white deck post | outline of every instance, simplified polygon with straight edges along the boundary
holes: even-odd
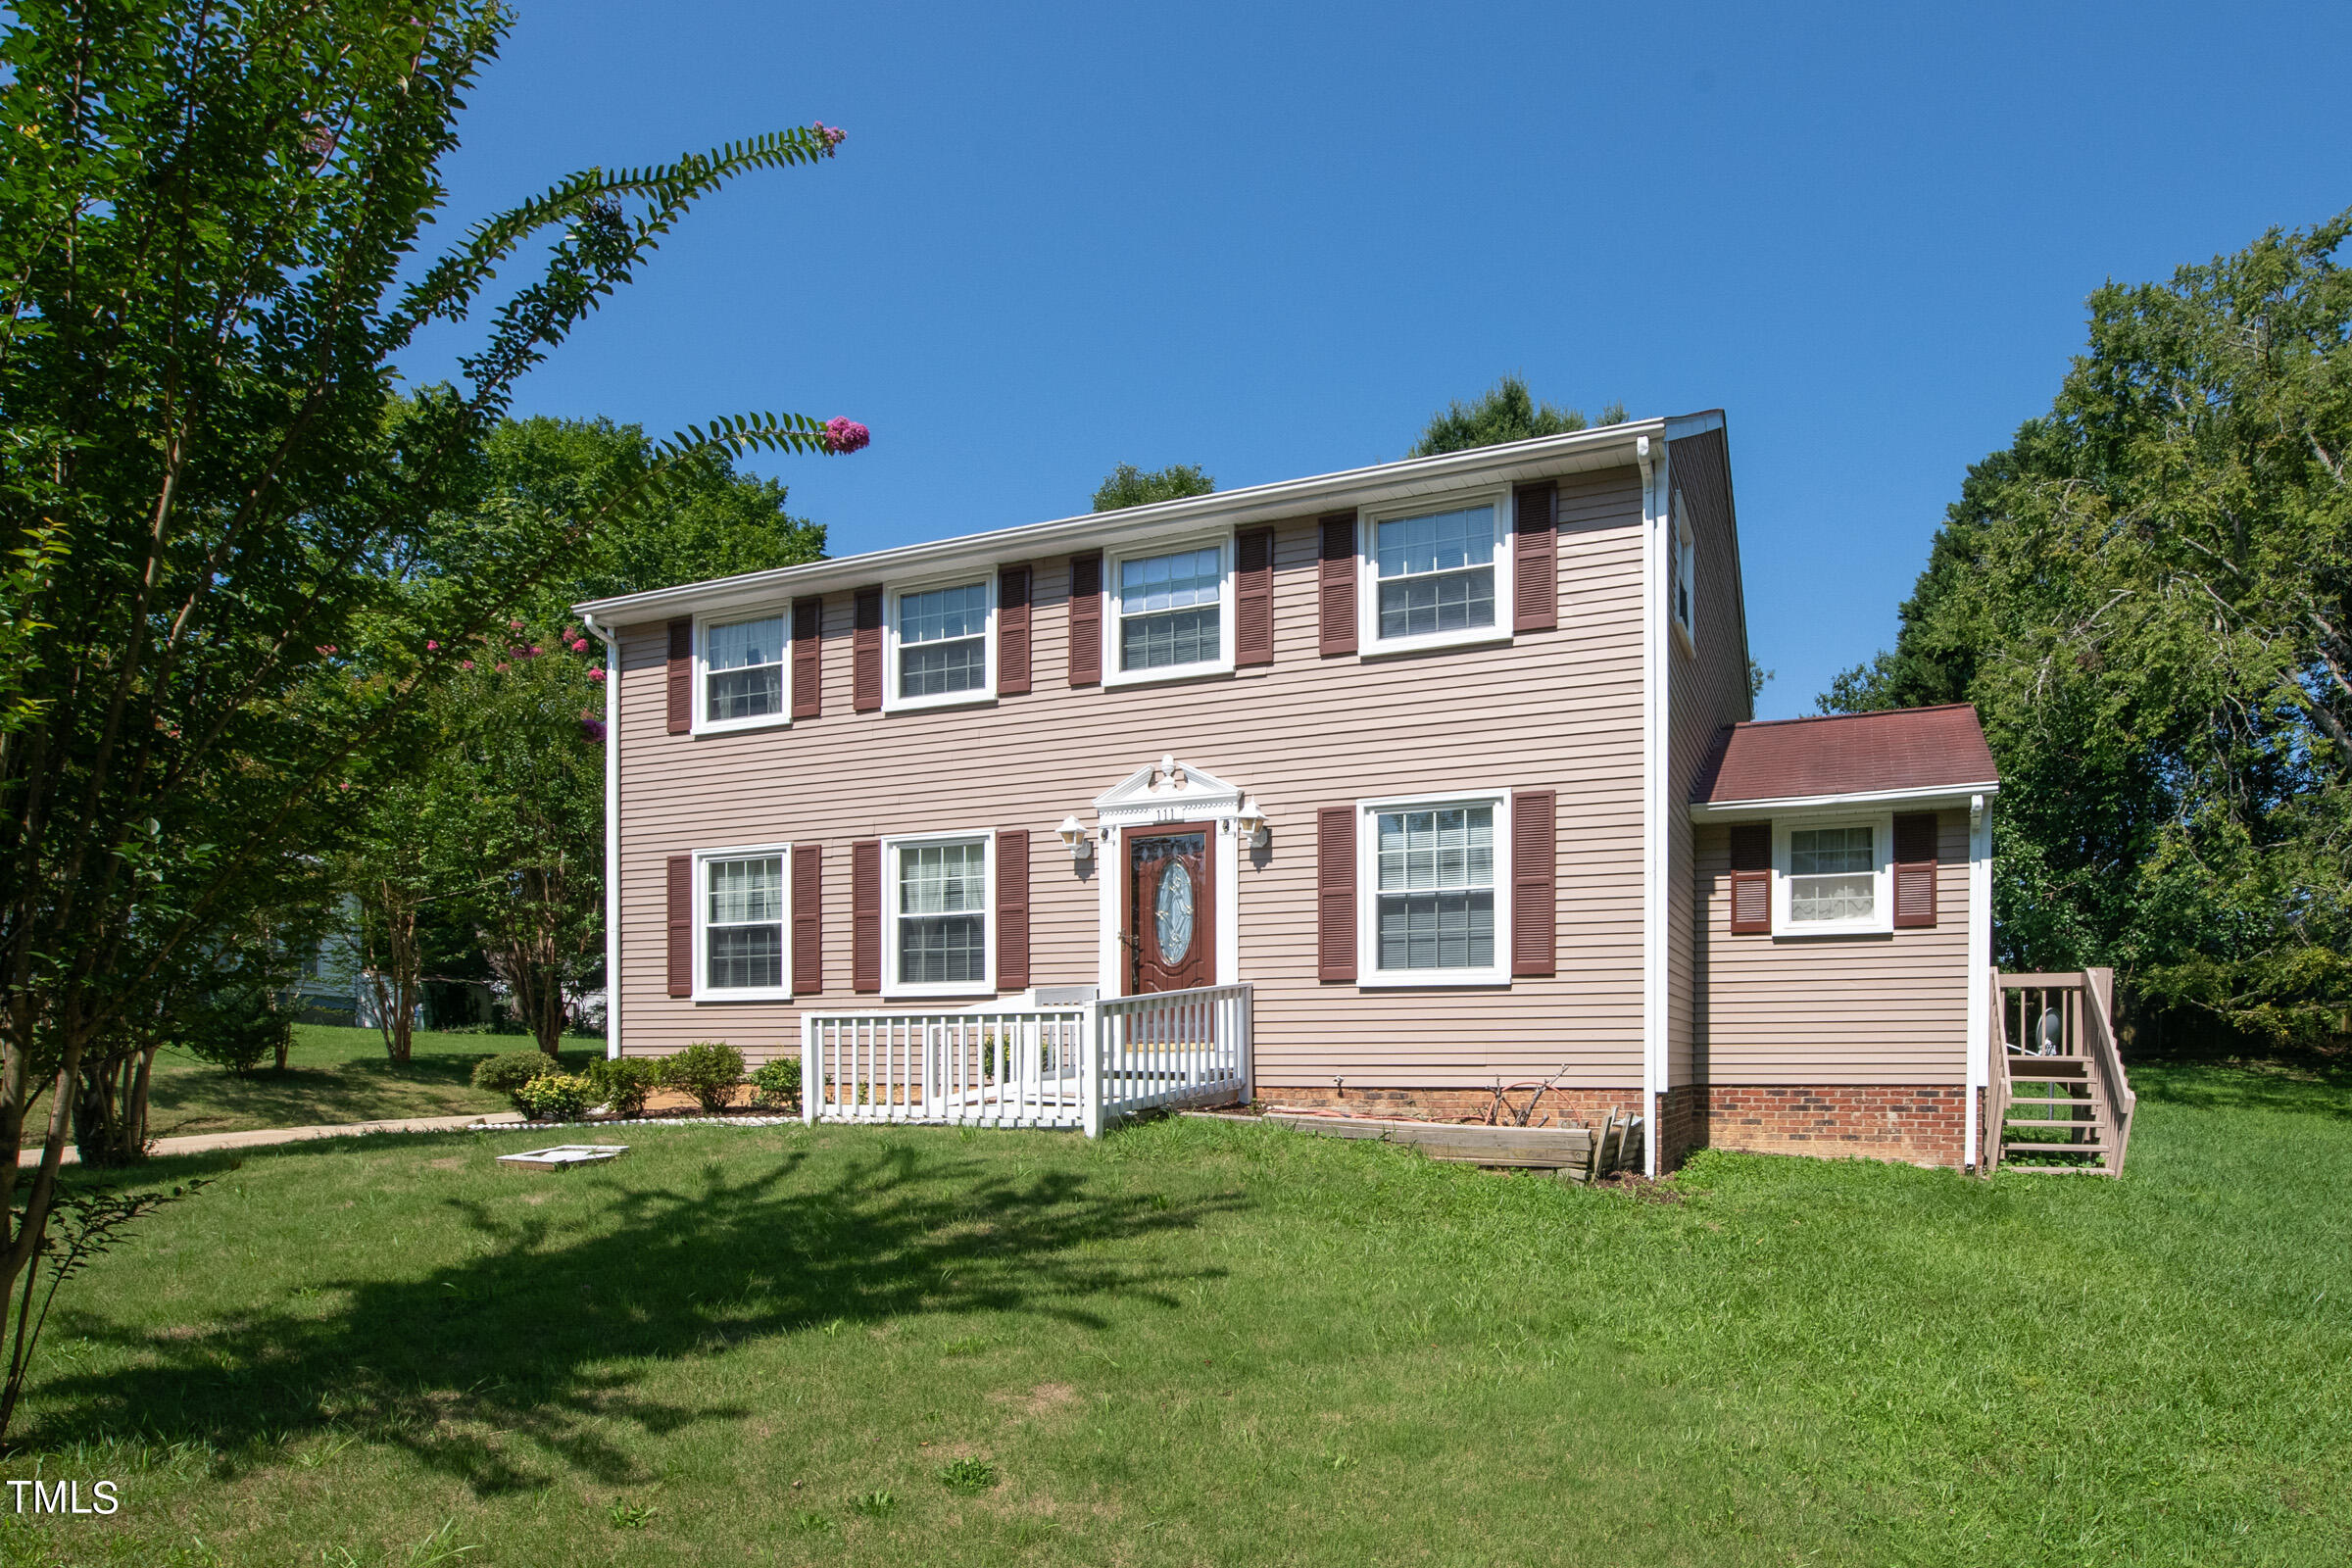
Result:
[[[821,1083],[816,1043],[816,1020],[813,1015],[804,1013],[801,1019],[802,1033],[801,1056],[802,1064],[802,1119],[806,1125],[812,1125],[816,1118],[816,1099]]]
[[[1083,1020],[1079,1062],[1084,1136],[1098,1139],[1102,1132],[1103,1079],[1101,1046],[1102,1033],[1102,1004],[1099,999],[1086,1004]]]

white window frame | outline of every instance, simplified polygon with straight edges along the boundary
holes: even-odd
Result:
[[[1695,616],[1696,597],[1694,537],[1683,490],[1678,484],[1672,491],[1668,547],[1670,555],[1668,618],[1690,653],[1695,654]],[[1679,608],[1673,601],[1673,589],[1678,582],[1683,588],[1683,604]]]
[[[789,842],[693,851],[693,932],[694,967],[692,1000],[697,1003],[769,1002],[792,1000],[793,962],[793,851]],[[780,858],[782,899],[780,983],[777,987],[715,988],[709,983],[708,930],[710,907],[708,869],[710,862],[770,857]]]
[[[1891,811],[1860,812],[1773,818],[1772,930],[1776,939],[1892,933]],[[1873,914],[1867,919],[1796,922],[1792,917],[1791,836],[1795,831],[1851,826],[1872,826],[1874,858]]]
[[[791,726],[791,678],[793,616],[789,605],[771,611],[739,610],[699,612],[695,617],[693,639],[692,733],[697,735],[733,732]],[[713,720],[708,717],[709,651],[710,631],[715,627],[775,618],[781,622],[778,710],[771,714],[728,720]]]
[[[1135,543],[1104,552],[1104,613],[1102,684],[1106,687],[1136,685],[1191,679],[1231,673],[1235,667],[1235,532],[1229,528],[1212,533],[1195,533]],[[1214,547],[1220,552],[1219,590],[1219,654],[1215,660],[1131,672],[1121,667],[1124,612],[1121,584],[1124,563]]]
[[[994,828],[893,836],[882,839],[882,900],[883,994],[885,998],[992,998],[997,995],[998,948],[996,884],[997,878],[996,833]],[[981,909],[984,937],[984,978],[976,983],[907,983],[901,979],[898,932],[902,850],[910,847],[976,841],[984,844],[984,890]]]
[[[1362,658],[1458,646],[1509,644],[1515,636],[1515,497],[1509,485],[1423,496],[1411,500],[1359,509],[1356,528],[1358,586],[1358,645]],[[1386,522],[1481,506],[1492,506],[1497,532],[1494,565],[1495,617],[1493,626],[1385,639],[1379,632],[1378,525]]]
[[[970,571],[890,585],[885,592],[884,681],[883,710],[887,712],[978,705],[996,701],[998,672],[999,578],[994,568],[977,575]],[[984,684],[977,690],[911,698],[901,696],[901,603],[904,596],[975,585],[984,586],[987,608],[983,633]]]
[[[1357,908],[1357,985],[1367,988],[1508,987],[1511,983],[1512,834],[1512,791],[1485,788],[1357,801],[1356,865]],[[1421,969],[1383,971],[1378,964],[1378,815],[1392,810],[1492,806],[1495,813],[1494,871],[1494,963],[1475,969]]]

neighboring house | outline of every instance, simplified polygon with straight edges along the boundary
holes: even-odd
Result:
[[[1998,781],[1970,709],[1755,724],[1725,421],[1716,414],[1639,421],[594,602],[578,608],[612,646],[612,1052],[647,1055],[722,1038],[757,1059],[806,1047],[820,1069],[810,1113],[859,1119],[1085,1121],[1141,1104],[1236,1098],[1454,1117],[1486,1109],[1497,1083],[1551,1079],[1550,1112],[1644,1117],[1653,1170],[1703,1145],[1973,1162],[1989,1039],[1988,817]]]

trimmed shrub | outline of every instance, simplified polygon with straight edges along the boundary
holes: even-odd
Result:
[[[715,1113],[728,1107],[735,1093],[745,1080],[745,1062],[741,1052],[721,1042],[694,1042],[662,1062],[662,1087],[691,1095],[706,1112]]]
[[[750,1079],[756,1102],[763,1106],[782,1107],[798,1104],[802,1081],[802,1061],[798,1054],[773,1058],[752,1074]]]
[[[534,1113],[522,1096],[523,1089],[536,1079],[560,1072],[560,1063],[543,1053],[534,1050],[505,1054],[485,1058],[475,1065],[470,1079],[474,1087],[508,1095],[516,1110],[528,1115]]]
[[[512,1094],[518,1107],[534,1120],[544,1121],[576,1119],[584,1112],[595,1091],[595,1086],[589,1076],[557,1072],[534,1077]]]
[[[202,998],[182,1009],[175,1028],[176,1042],[196,1057],[242,1076],[273,1057],[291,1035],[292,1011],[277,1008],[270,992],[260,987],[239,987],[217,992]]]
[[[594,1086],[595,1099],[615,1116],[634,1116],[643,1112],[648,1095],[662,1083],[662,1063],[654,1059],[626,1056],[593,1061],[585,1075]]]

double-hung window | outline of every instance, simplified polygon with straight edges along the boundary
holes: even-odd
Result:
[[[893,597],[891,648],[893,652],[886,707],[897,709],[984,701],[994,695],[994,677],[991,640],[994,583],[992,579],[896,593]]]
[[[1891,845],[1891,818],[1882,816],[1826,823],[1774,822],[1779,906],[1775,909],[1774,930],[1790,935],[1891,931],[1889,872]]]
[[[1109,684],[1225,671],[1233,667],[1229,539],[1169,549],[1112,555],[1108,564],[1112,627],[1112,660],[1104,677]]]
[[[1359,970],[1360,983],[1397,985],[1508,983],[1508,797],[1499,794],[1366,803],[1359,832],[1359,951],[1369,957]]]
[[[779,998],[788,995],[786,888],[788,850],[780,848],[710,852],[695,857],[699,947],[696,996],[708,1000]]]
[[[897,996],[966,995],[991,992],[994,988],[992,834],[887,840],[886,902],[889,927],[883,938],[889,960],[887,991]]]
[[[1463,498],[1437,508],[1425,503],[1412,512],[1368,514],[1366,521],[1363,647],[1377,651],[1500,639],[1509,636],[1510,571],[1507,492]]]
[[[788,630],[786,616],[778,615],[705,623],[703,627],[702,691],[697,729],[706,730],[783,722],[783,666]]]

